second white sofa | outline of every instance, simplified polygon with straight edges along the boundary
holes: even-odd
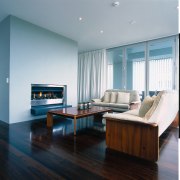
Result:
[[[106,90],[103,97],[98,99],[92,99],[92,104],[95,106],[109,107],[110,108],[114,111],[124,112],[128,110],[135,109],[139,107],[141,102],[140,99],[139,92],[135,90],[130,90],[112,89],[108,89],[110,90]]]

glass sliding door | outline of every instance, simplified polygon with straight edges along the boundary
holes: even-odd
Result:
[[[114,48],[110,49],[107,51],[108,65],[108,88],[112,87],[114,89],[122,89],[124,88],[123,79],[124,81],[123,70],[123,48],[121,48],[117,47],[119,48]]]
[[[159,39],[120,47],[108,49],[107,54],[109,64],[108,67],[108,88],[119,89],[134,90],[138,90],[142,96],[142,101],[147,94],[151,96],[162,90],[167,90],[178,89],[179,85],[177,81],[178,79],[178,71],[177,67],[179,64],[178,59],[179,57],[178,52],[179,45],[177,41],[179,37],[175,36],[164,38]]]
[[[145,45],[144,43],[140,43],[132,46],[127,46],[126,49],[126,89],[133,90],[138,90],[142,96],[142,98],[144,97],[145,87],[145,76],[146,78],[145,69]]]
[[[174,89],[174,73],[175,69],[174,65],[175,60],[174,55],[174,42],[175,44],[174,38],[168,38],[166,39],[158,40],[149,42],[148,45],[148,60],[149,78],[149,85],[148,83],[149,91],[149,95],[153,95],[156,91],[165,90],[169,90]]]

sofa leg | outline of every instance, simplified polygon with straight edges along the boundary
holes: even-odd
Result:
[[[145,124],[137,124],[133,122],[127,122],[119,120],[107,119],[106,120],[106,143],[108,148],[112,149],[131,155],[148,160],[153,161],[157,161],[159,157],[159,143],[158,130],[158,126],[154,126]]]

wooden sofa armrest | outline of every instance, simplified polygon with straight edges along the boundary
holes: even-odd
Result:
[[[106,118],[106,142],[107,148],[113,149],[127,154],[142,158],[148,160],[153,161],[157,161],[159,157],[159,144],[158,129],[158,125],[156,124],[150,124],[144,123],[137,121],[132,121],[116,119]]]

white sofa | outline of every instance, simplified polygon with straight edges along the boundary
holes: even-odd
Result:
[[[178,113],[179,109],[178,102],[178,93],[175,91],[162,91],[158,93],[157,97],[155,97],[149,110],[145,108],[147,112],[144,117],[140,117],[140,110],[144,108],[143,106],[146,106],[143,101],[140,109],[132,110],[122,113],[109,113],[104,115],[106,123],[106,143],[108,148],[113,149],[135,156],[149,160],[153,161],[157,161],[159,157],[159,137],[171,124],[175,118],[179,118]]]
[[[135,90],[130,90],[112,89],[108,89],[110,90],[106,90],[103,97],[99,99],[92,99],[92,105],[97,106],[108,107],[112,109],[114,111],[124,112],[128,110],[138,108],[141,102],[140,99],[139,92]]]

